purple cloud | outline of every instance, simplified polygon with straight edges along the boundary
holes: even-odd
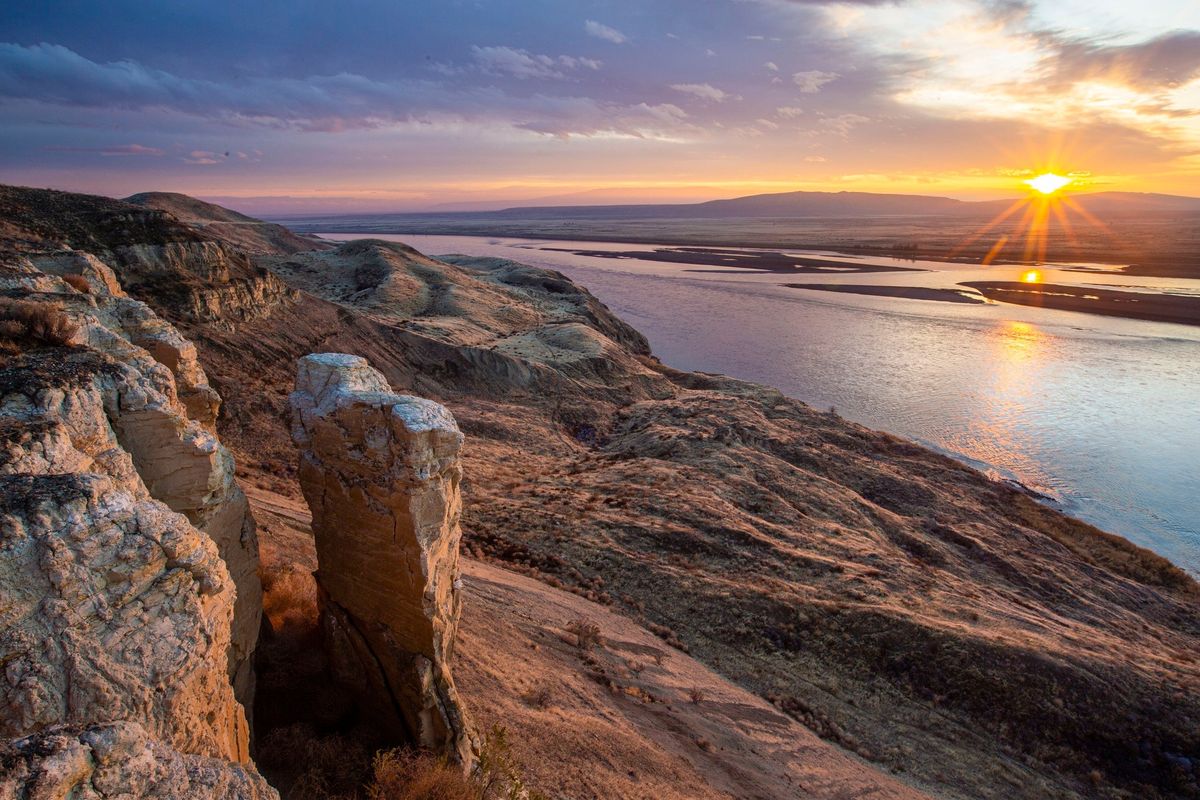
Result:
[[[582,69],[598,70],[603,64],[599,61],[594,59],[562,55],[555,57],[530,53],[522,49],[503,46],[489,46],[485,47],[473,46],[471,49],[474,60],[484,72],[507,75],[520,79],[538,78],[543,79],[562,79],[567,77],[567,72]]]
[[[616,44],[624,44],[628,42],[629,38],[621,32],[609,26],[593,20],[587,20],[585,23],[585,30],[587,34],[593,37]]]
[[[166,153],[163,149],[133,143],[133,144],[104,147],[48,146],[41,148],[45,151],[56,152],[95,153],[105,157],[122,156],[161,156]]]

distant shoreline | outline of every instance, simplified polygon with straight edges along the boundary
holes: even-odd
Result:
[[[959,284],[977,290],[987,298],[1005,303],[1143,320],[1200,326],[1200,297],[1163,294],[1127,292],[1091,287],[1078,287],[1055,284],[1034,284],[1008,281],[978,282],[973,281]]]
[[[848,284],[786,283],[782,285],[792,288],[887,297],[967,304],[984,304],[984,300],[970,295],[965,292],[952,289],[882,285]]]
[[[1144,221],[1134,230],[1120,234],[1121,247],[1112,242],[1115,232],[1089,240],[1083,248],[1053,243],[1041,258],[1024,258],[1025,241],[1011,241],[1012,232],[993,230],[980,237],[987,220],[955,218],[940,220],[927,216],[881,217],[854,219],[833,218],[716,220],[622,220],[598,222],[590,220],[542,220],[490,221],[430,215],[422,219],[330,218],[281,219],[281,223],[298,233],[352,235],[366,238],[382,235],[456,236],[679,247],[698,247],[835,253],[855,257],[870,257],[979,266],[989,254],[997,238],[1010,238],[1009,244],[987,263],[993,266],[1053,266],[1087,272],[1097,269],[1116,274],[1146,277],[1200,279],[1200,241],[1162,250],[1161,243],[1177,240],[1176,231],[1163,220]]]

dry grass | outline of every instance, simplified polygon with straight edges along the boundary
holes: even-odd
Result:
[[[12,353],[18,352],[31,346],[62,346],[68,344],[78,332],[78,327],[63,311],[60,303],[44,303],[0,298],[0,349]]]
[[[68,274],[62,276],[62,280],[69,286],[79,292],[85,294],[92,294],[91,284],[86,277],[80,274]]]
[[[1022,522],[1047,534],[1088,562],[1149,585],[1160,586],[1190,594],[1200,591],[1195,581],[1183,570],[1164,558],[1123,538],[1098,529],[1081,521],[1055,513],[1030,498],[1019,495],[1013,500],[1013,511]]]

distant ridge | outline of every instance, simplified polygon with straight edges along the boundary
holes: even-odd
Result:
[[[680,218],[707,219],[781,217],[864,217],[887,216],[970,216],[995,213],[1011,205],[1015,200],[985,201],[973,202],[938,196],[852,192],[796,192],[762,194],[690,204],[647,204],[515,207],[493,212],[474,212],[481,215],[497,218],[545,219],[613,219]],[[1071,195],[1072,199],[1092,213],[1117,214],[1122,213],[1200,211],[1200,198],[1161,194],[1122,192],[1101,192]]]
[[[992,216],[1010,207],[1018,198],[988,201],[966,201],[940,196],[860,192],[795,192],[760,194],[695,203],[644,203],[514,206],[501,209],[464,208],[449,204],[424,211],[276,215],[275,219],[289,221],[342,218],[371,219],[448,217],[485,220],[621,220],[668,219],[806,218],[858,218],[892,216],[928,216],[961,217]],[[1200,212],[1200,198],[1166,194],[1109,191],[1066,195],[1071,201],[1097,216],[1119,216],[1124,214]],[[204,217],[200,209],[189,208],[195,216]],[[182,218],[179,210],[172,204],[167,208]],[[210,205],[192,200],[197,207]]]
[[[858,192],[796,192],[761,194],[729,199],[686,204],[653,204],[517,207],[495,212],[494,216],[530,218],[711,218],[801,216],[863,216],[964,213],[972,204],[946,197]]]

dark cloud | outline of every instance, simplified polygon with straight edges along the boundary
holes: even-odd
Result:
[[[432,111],[430,100],[436,96],[428,82],[382,83],[349,73],[303,78],[255,78],[234,85],[179,76],[126,60],[101,64],[89,60],[61,45],[41,44],[25,47],[5,42],[0,45],[0,97],[93,108],[164,109],[207,117],[222,117],[232,122],[296,127],[305,130],[334,130],[347,127],[372,127],[382,120],[397,121],[410,119],[416,106]]]
[[[1058,43],[1058,52],[1053,61],[1053,75],[1059,83],[1071,83],[1088,80],[1112,81],[1143,89],[1171,88],[1180,85],[1200,76],[1200,31],[1176,31],[1140,44],[1114,46],[1093,42],[1063,41]]]
[[[134,143],[126,145],[115,145],[107,147],[82,147],[60,146],[48,146],[41,148],[47,152],[94,153],[103,156],[161,156],[166,154],[164,149]]]
[[[521,79],[566,79],[570,72],[582,69],[598,70],[603,63],[596,59],[563,55],[553,56],[531,53],[522,49],[505,46],[474,46],[471,53],[481,70],[493,74],[508,75]]]
[[[259,126],[328,133],[403,123],[430,124],[459,120],[491,121],[555,135],[586,134],[613,129],[637,135],[648,135],[653,128],[677,124],[686,114],[671,104],[619,103],[578,96],[510,95],[498,88],[474,86],[459,90],[430,80],[380,81],[349,73],[292,78],[253,78],[234,85],[183,77],[128,61],[97,64],[62,46],[43,44],[27,47],[0,43],[0,98],[100,109],[166,110],[242,126]],[[539,58],[511,48],[480,48],[477,55],[491,70],[518,78],[559,76],[562,70],[593,70],[599,66],[569,56]]]

